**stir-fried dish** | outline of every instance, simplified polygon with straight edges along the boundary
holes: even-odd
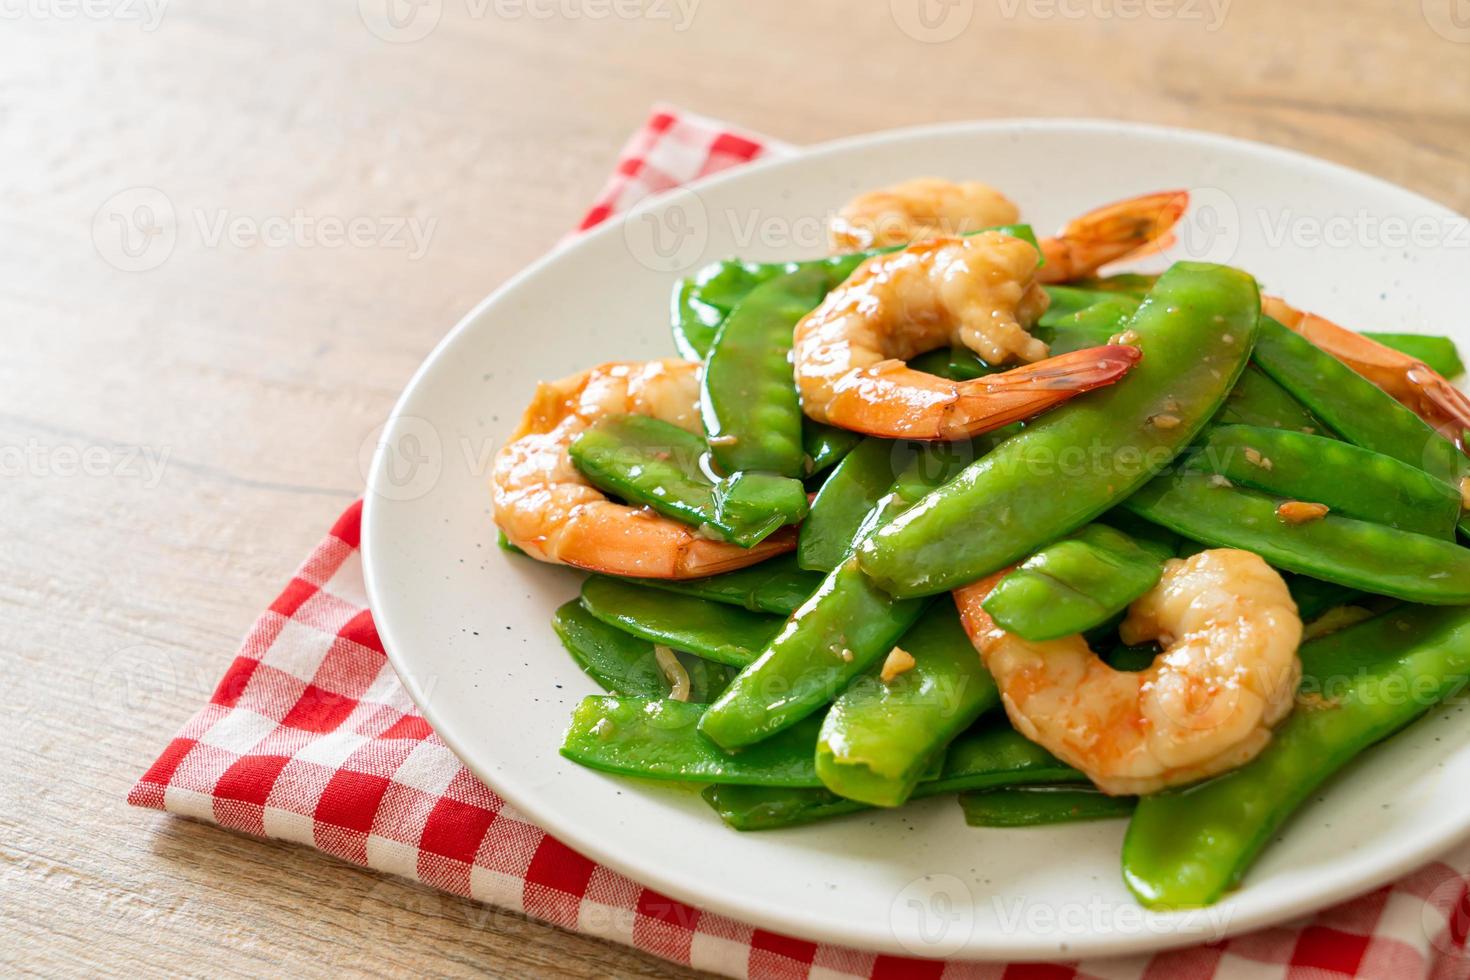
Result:
[[[1453,343],[1439,336],[1358,333],[1259,293],[1253,270],[1179,261],[1161,275],[1098,275],[1103,266],[1166,250],[1189,201],[1184,190],[1150,194],[1097,209],[1039,240],[1004,194],[985,185],[924,178],[858,196],[831,221],[832,257],[783,263],[718,262],[679,284],[672,303],[676,358],[605,363],[538,387],[518,429],[497,456],[492,484],[495,519],[507,550],[593,573],[552,624],[572,658],[607,692],[579,704],[561,747],[564,757],[603,772],[696,784],[721,820],[739,830],[781,828],[952,793],[971,826],[1020,827],[1128,817],[1122,861],[1126,884],[1149,907],[1208,905],[1232,888],[1295,810],[1341,767],[1460,689],[1470,669],[1470,527],[1470,459],[1463,453],[1470,403],[1447,379],[1463,371]]]

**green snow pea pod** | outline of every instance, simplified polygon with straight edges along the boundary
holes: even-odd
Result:
[[[497,530],[497,546],[502,550],[512,554],[521,555],[525,555],[524,551],[510,541],[503,531]]]
[[[706,357],[720,326],[737,303],[759,284],[791,270],[788,265],[771,263],[761,264],[730,260],[705,267],[692,276],[681,281],[675,288],[672,305],[672,329],[676,346],[681,356],[690,361],[701,361]]]
[[[633,583],[665,591],[743,607],[753,611],[789,616],[821,585],[823,575],[798,568],[795,555],[785,554],[746,568],[701,578],[681,580],[655,579],[628,579]]]
[[[1261,368],[1343,438],[1357,446],[1387,455],[1421,469],[1458,490],[1460,478],[1470,473],[1470,461],[1453,445],[1411,411],[1357,373],[1309,341],[1269,317],[1263,317],[1254,358]]]
[[[1138,672],[1148,669],[1154,662],[1161,649],[1155,642],[1130,646],[1120,644],[1107,652],[1102,656],[1111,668],[1125,672]]]
[[[1349,604],[1363,594],[1358,590],[1302,575],[1287,574],[1285,578],[1293,600],[1297,606],[1299,616],[1304,623],[1309,622],[1332,608]]]
[[[1182,538],[1172,531],[1140,517],[1121,507],[1116,507],[1100,517],[1097,522],[1122,532],[1141,546],[1165,557],[1177,557],[1184,543]]]
[[[1045,641],[1084,632],[1111,621],[1160,580],[1163,562],[1174,554],[1148,542],[1138,541],[1111,527],[1096,522],[1042,549],[1002,579],[981,604],[999,626],[1030,641]]]
[[[967,825],[975,827],[996,827],[1009,828],[1053,825],[1063,823],[1122,818],[1134,813],[1138,798],[1110,796],[1090,787],[1024,786],[963,793],[959,799]]]
[[[1335,438],[1328,428],[1289,393],[1253,364],[1249,364],[1241,375],[1216,417],[1216,423],[1240,424],[1293,430],[1317,435],[1327,438]]]
[[[920,780],[910,799],[919,799],[956,792],[1041,783],[1086,783],[1085,777],[1011,729],[1005,722],[968,731],[951,742],[939,774]],[[782,788],[718,785],[706,789],[702,795],[727,825],[742,831],[765,830],[799,825],[872,808],[867,804],[838,795],[825,788]]]
[[[1247,765],[1200,784],[1142,798],[1122,847],[1124,882],[1143,905],[1156,909],[1210,905],[1238,884],[1258,854],[1294,812],[1326,780],[1370,746],[1390,736],[1463,687],[1470,672],[1470,609],[1408,606],[1310,642],[1301,647],[1304,695],[1264,750]]]
[[[781,618],[691,596],[654,590],[619,579],[593,575],[583,583],[580,603],[598,620],[648,641],[691,653],[709,660],[738,667],[749,664],[783,626]]]
[[[1204,466],[1234,482],[1288,498],[1328,505],[1334,512],[1411,532],[1453,539],[1461,508],[1459,493],[1419,469],[1393,458],[1346,443],[1287,430],[1232,425],[1213,428],[1196,458]]]
[[[1276,567],[1375,594],[1429,604],[1470,604],[1470,550],[1449,541],[1331,514],[1300,524],[1288,524],[1276,515],[1281,499],[1253,490],[1219,483],[1221,477],[1185,471],[1157,478],[1124,503],[1128,509],[1196,541],[1215,547],[1233,547],[1255,552]]]
[[[721,479],[713,487],[714,527],[733,529],[732,539],[739,545],[747,541],[758,542],[783,526],[799,523],[809,512],[809,502],[804,485],[798,480],[767,472],[753,471],[739,471]]]
[[[671,423],[643,415],[609,415],[594,422],[571,442],[567,451],[579,471],[598,488],[634,503],[645,504],[668,517],[696,527],[713,521],[712,481],[700,470],[700,459],[709,451],[704,439]]]
[[[1159,276],[1155,275],[1132,273],[1124,273],[1103,277],[1092,277],[1075,280],[1071,285],[1083,289],[1104,292],[1122,293],[1142,299],[1158,280]]]
[[[802,568],[829,572],[838,567],[850,552],[866,517],[889,491],[899,472],[912,463],[916,451],[912,443],[865,437],[834,469],[819,491],[799,531],[797,561]]]
[[[954,372],[951,367],[952,358],[963,359],[968,350],[957,348],[937,348],[921,354],[907,362],[911,369],[952,380],[963,380],[979,375],[968,375]],[[974,358],[975,362],[983,369],[983,363]],[[962,365],[961,372],[966,369]]]
[[[736,474],[714,483],[700,463],[709,450],[703,439],[672,424],[643,415],[613,415],[598,419],[572,441],[568,450],[573,463],[594,486],[629,502],[646,505],[659,513],[692,526],[707,528],[722,538],[748,548],[755,545],[785,524],[799,522],[805,515],[808,503],[801,482],[768,474]]]
[[[564,646],[581,669],[606,690],[614,694],[662,698],[670,693],[672,685],[658,663],[651,643],[603,623],[586,610],[577,599],[560,606],[553,618],[553,627]],[[690,702],[707,703],[721,692],[735,674],[731,668],[690,655],[675,653],[690,679]]]
[[[983,713],[999,703],[999,694],[963,628],[952,602],[936,602],[900,640],[898,646],[913,657],[913,667],[886,682],[872,672],[857,679],[837,698],[823,720],[816,751],[816,770],[824,785],[841,796],[879,806],[898,806],[910,797],[930,760],[942,753],[945,746]]]
[[[920,784],[930,793],[975,790],[1022,784],[1086,782],[1084,776],[1014,730],[1006,719],[1000,718],[993,722],[985,722],[959,736],[947,748],[941,773],[933,781]]]
[[[1397,333],[1363,332],[1365,336],[1391,348],[1423,362],[1436,372],[1448,379],[1452,379],[1464,373],[1465,367],[1451,338],[1441,336]]]
[[[1108,343],[1112,337],[1123,332],[1140,304],[1136,299],[1123,295],[1115,295],[1071,314],[1051,321],[1044,327],[1038,327],[1034,332],[1037,337],[1047,343],[1053,356]]]
[[[737,754],[726,753],[698,732],[696,726],[706,706],[674,700],[609,696],[589,696],[575,709],[560,754],[578,764],[601,771],[652,779],[699,783],[708,782],[787,787],[813,787],[818,785],[812,753],[818,724],[815,718]]]
[[[863,437],[857,433],[816,422],[808,418],[803,418],[803,444],[806,457],[806,475],[819,473],[837,464],[862,442]]]
[[[712,785],[702,791],[702,797],[726,825],[738,831],[753,831],[786,828],[815,822],[838,816],[871,809],[868,805],[844,798],[823,788],[789,788]]]
[[[941,358],[941,363],[933,366],[937,369],[928,372],[951,380],[970,380],[996,373],[998,370],[987,363],[974,352],[962,346],[952,346],[948,348],[941,348],[922,356],[921,359],[912,363],[920,364],[917,370],[928,370],[921,362],[923,356],[933,356]]]
[[[1001,370],[989,364],[973,351],[963,346],[951,346],[944,376],[956,380],[970,380],[997,373]]]
[[[801,408],[790,360],[793,331],[798,321],[820,303],[829,286],[826,269],[808,267],[772,279],[755,287],[732,311],[721,326],[711,348],[703,375],[701,409],[711,451],[723,472],[766,471],[794,478],[804,475]]]
[[[1047,309],[1038,321],[1038,326],[1046,328],[1083,310],[1104,302],[1111,302],[1119,298],[1119,294],[1109,291],[1095,290],[1068,284],[1066,285],[1047,285],[1043,287],[1050,301]]]
[[[838,695],[855,677],[884,657],[925,608],[926,600],[896,600],[873,584],[859,570],[855,559],[850,559],[828,575],[816,592],[794,615],[754,662],[744,668],[700,722],[700,731],[729,751],[757,743],[805,718]]]
[[[908,597],[936,593],[977,580],[1082,525],[1125,498],[1173,459],[1214,414],[1246,364],[1259,318],[1259,298],[1253,278],[1225,266],[1179,262],[1163,275],[1128,325],[1144,355],[1140,363],[1118,383],[1076,398],[1034,421],[892,523],[865,540],[858,550],[862,570],[895,596]],[[1058,472],[1065,477],[1065,492],[1059,492]]]
[[[832,700],[856,677],[883,658],[919,616],[927,602],[920,600],[896,600],[861,573],[855,558],[849,558],[829,574],[815,593],[795,614],[755,662],[745,667],[701,721],[701,731],[728,750],[755,742],[798,721]],[[857,535],[867,535],[959,472],[988,444],[983,438],[974,442],[921,445],[887,496],[873,508]]]

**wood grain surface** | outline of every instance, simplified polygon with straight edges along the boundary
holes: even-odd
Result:
[[[675,975],[684,972],[655,959],[351,867],[298,846],[264,842],[125,806],[125,790],[217,681],[242,633],[361,485],[361,449],[422,357],[467,308],[553,244],[583,213],[624,141],[655,101],[667,101],[801,143],[913,123],[1013,116],[1102,116],[1184,125],[1280,143],[1372,172],[1466,211],[1470,202],[1470,9],[1460,0],[874,0],[618,0],[171,0],[4,0],[0,5],[0,695],[8,730],[0,741],[0,961],[8,973],[330,974]],[[164,200],[180,217],[177,241],[125,251],[114,216]],[[345,245],[329,229],[356,220],[361,234]]]

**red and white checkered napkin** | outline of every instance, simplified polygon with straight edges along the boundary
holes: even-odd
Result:
[[[128,801],[259,835],[297,841],[345,859],[637,948],[677,962],[736,977],[1063,977],[1404,976],[1465,977],[1470,971],[1463,949],[1468,928],[1465,872],[1470,869],[1470,849],[1461,850],[1397,883],[1300,922],[1206,946],[1149,957],[1041,966],[949,963],[882,956],[772,934],[671,900],[581,856],[529,823],[468,771],[421,718],[387,662],[367,604],[359,551],[360,502],[349,508],[251,630],[209,704],[190,720],[130,793]],[[788,147],[686,113],[659,109],[626,147],[615,174],[583,223],[585,229],[653,193],[761,156],[794,152]]]

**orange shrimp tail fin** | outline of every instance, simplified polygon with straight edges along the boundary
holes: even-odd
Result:
[[[1348,366],[1404,405],[1464,451],[1466,430],[1470,430],[1470,399],[1439,373],[1420,361],[1318,315],[1298,311],[1276,297],[1263,297],[1263,311]]]
[[[1178,189],[1142,195],[1100,207],[1068,222],[1059,235],[1042,241],[1042,250],[1046,260],[1040,271],[1041,278],[1048,282],[1060,282],[1091,275],[1103,266],[1126,258],[1132,259],[1160,252],[1178,239],[1171,232],[1188,208],[1190,197],[1188,190]]]
[[[1142,357],[1142,351],[1130,345],[1114,344],[1070,352],[1004,372],[958,384],[956,401],[951,405],[940,438],[955,439],[978,435],[1043,413],[1078,395],[1119,381]]]

